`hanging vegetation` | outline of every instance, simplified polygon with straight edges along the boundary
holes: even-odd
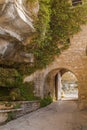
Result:
[[[82,5],[79,5],[75,7],[73,7],[69,4],[67,0],[39,0],[40,9],[39,10],[38,16],[36,21],[35,26],[37,33],[36,35],[31,42],[31,43],[25,46],[21,45],[21,49],[26,52],[34,54],[35,60],[34,64],[33,65],[27,64],[20,64],[20,65],[12,63],[11,64],[7,62],[5,66],[8,65],[9,67],[9,68],[13,66],[13,67],[15,70],[13,73],[18,74],[15,81],[13,84],[13,77],[10,81],[9,79],[9,84],[6,79],[5,81],[4,79],[5,76],[7,80],[10,73],[9,70],[7,68],[7,71],[1,74],[0,83],[5,84],[12,86],[12,83],[13,85],[13,86],[17,86],[19,87],[22,82],[21,77],[23,78],[24,75],[29,75],[39,69],[41,69],[45,67],[49,64],[55,59],[55,55],[57,55],[58,56],[61,52],[62,49],[67,49],[65,48],[69,47],[69,38],[81,30],[81,25],[86,24],[87,20],[86,18],[87,12],[87,6],[86,4]],[[34,2],[37,0],[27,0],[27,2]],[[63,47],[60,49],[58,45],[59,44],[61,44]],[[15,71],[17,71],[17,73],[15,73]],[[2,82],[1,80],[4,80],[4,81]],[[12,82],[11,85],[10,82],[11,82]],[[12,77],[11,74],[10,76]],[[9,75],[8,73],[9,72]]]
[[[43,68],[54,60],[55,55],[59,55],[60,54],[62,49],[65,49],[70,46],[69,42],[69,38],[79,31],[81,30],[81,25],[86,24],[87,20],[86,18],[87,12],[87,6],[86,4],[82,5],[79,5],[75,7],[72,7],[68,1],[62,0],[39,0],[40,9],[39,10],[37,21],[35,25],[36,31],[37,29],[37,34],[35,38],[33,39],[32,43],[28,45],[23,47],[26,51],[34,54],[35,58],[35,63],[33,67],[30,67],[30,73],[34,72],[36,70],[42,68]],[[60,49],[58,46],[58,44],[62,44],[62,48]],[[24,68],[26,68],[25,65]],[[32,1],[35,2],[34,0]],[[29,71],[29,66],[28,69]],[[26,73],[25,71],[24,73]]]

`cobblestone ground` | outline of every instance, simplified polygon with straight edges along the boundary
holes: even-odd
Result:
[[[3,126],[0,127],[0,130],[87,130],[87,113],[86,109],[85,111],[79,111],[77,107],[77,102],[71,101],[62,101],[58,102],[55,102],[48,106],[44,108],[40,109],[36,111],[26,115],[22,117],[12,121]]]

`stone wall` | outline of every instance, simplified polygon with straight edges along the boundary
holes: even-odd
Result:
[[[87,51],[86,53],[87,45],[87,26],[82,26],[82,30],[77,34],[73,36],[70,40],[70,46],[67,50],[63,51],[59,57],[55,57],[55,61],[54,59],[53,63],[46,67],[46,69],[39,71],[35,72],[34,74],[30,76],[25,78],[24,80],[25,82],[28,81],[34,80],[35,84],[35,94],[43,98],[45,94],[48,90],[49,87],[53,89],[52,90],[53,92],[54,84],[54,78],[57,73],[62,69],[65,69],[72,72],[77,77],[79,85],[78,90],[79,88],[79,106],[81,109],[87,107]]]
[[[37,110],[39,107],[40,109],[40,102],[38,101],[25,101],[23,102],[24,101],[20,102],[21,104],[21,111],[20,112],[18,111],[15,112],[15,118],[17,118],[31,112]]]
[[[13,105],[15,103],[19,103],[20,104],[20,108],[10,109],[8,109],[0,110],[0,125],[4,124],[4,123],[9,121],[13,119],[15,119],[24,115],[31,112],[36,110],[40,108],[40,102],[38,101],[19,101],[17,102],[13,102]]]

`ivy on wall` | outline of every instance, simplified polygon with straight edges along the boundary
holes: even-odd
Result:
[[[39,10],[38,16],[36,21],[35,26],[37,33],[36,35],[31,42],[31,43],[25,46],[21,45],[21,47],[20,49],[28,53],[33,53],[35,57],[35,62],[33,65],[27,64],[21,64],[11,63],[10,65],[10,62],[5,63],[5,67],[7,64],[9,67],[9,68],[13,66],[13,67],[19,74],[19,78],[20,76],[29,75],[32,73],[37,70],[45,67],[49,64],[55,59],[55,55],[59,55],[61,53],[61,49],[59,48],[58,43],[62,44],[64,50],[69,44],[69,38],[82,29],[81,28],[80,26],[83,24],[86,24],[87,18],[86,20],[87,10],[87,6],[86,4],[82,5],[79,5],[74,8],[65,0],[39,0],[40,9]],[[27,2],[34,2],[37,0],[27,0]],[[7,72],[4,74],[7,75]],[[17,87],[17,84],[16,85]]]
[[[33,39],[32,43],[22,48],[25,48],[23,49],[30,53],[33,53],[35,57],[35,63],[33,67],[28,67],[28,71],[30,68],[31,73],[38,69],[42,68],[51,63],[54,59],[55,55],[59,55],[61,53],[62,49],[66,49],[69,45],[69,38],[75,34],[79,31],[81,30],[81,26],[82,24],[86,24],[87,18],[86,20],[87,10],[87,6],[86,4],[82,5],[79,5],[75,7],[75,8],[71,6],[68,2],[69,1],[61,0],[39,0],[40,7],[37,20],[35,25],[36,31],[37,29],[37,34],[35,38]],[[58,43],[62,44],[62,48],[61,49],[59,48]],[[24,68],[26,68],[25,66]]]
[[[14,87],[18,87],[23,80],[22,81],[22,76],[20,75],[16,69],[2,68],[0,68],[0,86],[4,87],[8,86],[6,87],[12,87],[10,88]]]
[[[51,7],[52,7],[51,22],[51,27],[53,39],[54,42],[66,43],[68,38],[69,38],[73,35],[79,31],[80,31],[81,27],[80,27],[81,25],[86,23],[87,6],[85,5],[79,5],[75,7],[73,7],[67,2],[69,1],[61,0],[52,0]]]
[[[37,32],[36,36],[31,43],[31,44],[25,46],[21,45],[20,49],[24,50],[24,51],[29,53],[33,53],[35,57],[35,62],[33,66],[31,68],[30,64],[23,64],[19,65],[14,63],[6,63],[4,64],[9,64],[9,66],[14,66],[12,67],[18,69],[19,72],[26,74],[30,74],[34,72],[35,70],[46,67],[46,65],[50,64],[54,59],[55,55],[59,55],[61,53],[61,49],[58,47],[58,43],[62,44],[64,46],[61,48],[65,49],[69,44],[69,38],[76,33],[81,30],[80,26],[86,23],[87,6],[86,4],[82,5],[79,5],[74,8],[67,2],[69,1],[61,0],[38,0],[40,7],[37,20],[36,19],[35,27]],[[27,0],[27,2],[36,2],[37,0]],[[23,71],[24,69],[24,73]]]

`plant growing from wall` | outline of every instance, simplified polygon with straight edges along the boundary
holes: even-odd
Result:
[[[79,31],[81,30],[81,25],[86,24],[87,18],[86,20],[87,10],[87,6],[86,4],[82,5],[79,5],[74,8],[65,0],[39,0],[40,7],[37,20],[36,21],[35,26],[37,33],[36,35],[31,42],[31,43],[25,46],[21,45],[20,50],[22,50],[28,53],[33,53],[35,57],[35,61],[33,65],[29,64],[18,64],[10,62],[6,62],[5,63],[4,67],[8,66],[12,71],[12,67],[16,72],[17,76],[12,76],[8,68],[7,67],[7,71],[0,72],[0,84],[4,83],[3,86],[5,86],[5,85],[9,87],[12,86],[17,87],[21,86],[22,80],[21,80],[24,75],[29,75],[37,70],[45,67],[49,64],[55,59],[55,55],[56,55],[58,56],[61,52],[61,50],[58,45],[59,43],[64,46],[62,48],[62,49],[66,49],[69,45],[69,38]],[[22,90],[22,88],[24,89],[26,88],[20,87],[21,91],[23,95],[27,95],[23,93],[26,93],[26,90]],[[27,0],[30,2],[34,2],[34,0]],[[25,100],[26,99],[30,98],[26,96],[26,97],[24,96]],[[15,79],[15,83],[13,80]],[[2,67],[4,63],[4,62],[3,62]],[[15,77],[13,78],[11,77]]]
[[[40,8],[39,10],[37,22],[36,21],[35,27],[37,31],[37,35],[36,36],[33,40],[31,44],[28,45],[23,49],[34,54],[35,58],[35,63],[33,67],[29,67],[31,68],[29,69],[33,68],[34,71],[38,69],[46,67],[46,65],[50,64],[54,59],[55,55],[59,55],[60,54],[62,50],[63,50],[70,46],[69,41],[70,43],[69,38],[75,34],[79,31],[81,30],[81,25],[85,24],[87,22],[86,18],[87,10],[87,6],[86,4],[82,5],[79,5],[74,8],[67,2],[69,1],[61,0],[39,0]],[[59,49],[58,44],[61,44],[63,48]]]
[[[79,31],[81,30],[81,25],[86,23],[87,21],[86,17],[87,13],[87,7],[86,3],[85,5],[79,5],[75,7],[73,7],[67,2],[69,1],[63,0],[52,0],[51,6],[52,8],[51,23],[51,27],[53,39],[54,42],[59,42],[63,44],[66,44],[68,38],[69,38]]]
[[[8,68],[2,68],[4,67],[0,68],[0,86],[5,87],[12,87],[10,88],[15,87],[21,86],[20,85],[23,81],[23,77],[19,74],[17,70],[13,68],[14,69]]]
[[[41,99],[37,97],[34,95],[34,83],[32,82],[28,82],[30,83],[23,83],[22,86],[19,87],[20,92],[20,96],[21,100],[28,100],[29,101]]]
[[[63,49],[69,48],[67,47],[71,44],[69,44],[69,38],[79,31],[81,30],[81,25],[86,23],[87,6],[86,4],[82,5],[79,5],[74,8],[67,2],[69,1],[61,0],[38,0],[39,2],[40,7],[37,19],[35,25],[35,26],[37,33],[35,37],[31,42],[31,43],[25,46],[21,45],[20,49],[23,50],[28,53],[33,53],[35,57],[35,62],[33,66],[32,66],[29,64],[18,64],[20,65],[13,63],[9,64],[9,66],[13,66],[14,68],[18,70],[18,72],[22,74],[23,75],[28,75],[32,73],[38,69],[46,67],[49,64],[55,59],[55,55],[59,55]],[[27,0],[30,2],[34,2],[37,0]],[[62,46],[61,50],[58,45],[60,43]],[[4,64],[8,64],[9,63],[6,63]]]
[[[40,101],[40,107],[44,107],[52,103],[53,101],[53,99],[49,96],[47,97],[46,97]]]

